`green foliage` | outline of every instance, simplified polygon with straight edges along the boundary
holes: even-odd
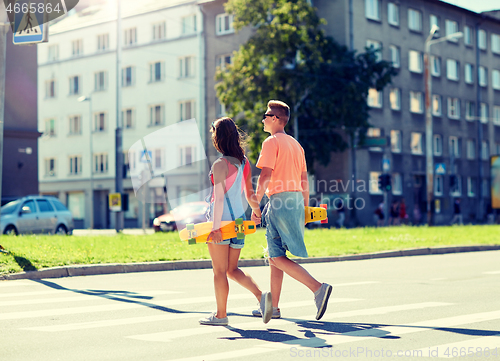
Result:
[[[338,44],[330,37],[326,36],[321,28],[325,21],[318,17],[316,10],[305,0],[228,0],[225,11],[234,15],[236,30],[249,26],[254,29],[252,37],[234,54],[232,65],[228,65],[224,71],[219,70],[216,74],[216,92],[221,102],[227,106],[228,112],[249,135],[250,158],[255,161],[258,156],[262,141],[268,136],[263,132],[262,115],[270,98],[285,101],[292,109],[292,118],[285,131],[292,133],[294,115],[298,117],[299,140],[305,151],[308,168],[312,173],[314,161],[328,165],[332,151],[344,151],[348,146],[348,137],[358,130],[368,128],[368,111],[366,100],[369,87],[375,87],[380,90],[390,82],[396,71],[387,61],[377,61],[375,51],[368,49],[365,53],[357,54]]]

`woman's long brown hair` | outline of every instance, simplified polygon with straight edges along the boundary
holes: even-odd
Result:
[[[245,135],[238,127],[230,117],[222,117],[213,122],[211,131],[213,144],[217,151],[228,157],[232,157],[238,159],[241,163],[244,158],[244,152],[243,148],[246,142]]]

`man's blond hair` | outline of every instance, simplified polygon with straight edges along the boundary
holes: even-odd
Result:
[[[285,125],[288,123],[290,115],[290,107],[285,103],[281,101],[277,100],[270,100],[267,105],[271,110],[273,114],[277,116],[281,124]]]

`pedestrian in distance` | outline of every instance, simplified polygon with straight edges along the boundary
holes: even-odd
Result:
[[[261,201],[265,192],[269,200],[263,213],[266,223],[266,235],[270,264],[270,274],[273,309],[273,318],[281,318],[279,303],[284,273],[295,279],[310,289],[314,294],[314,299],[317,309],[316,320],[320,320],[326,310],[333,287],[328,284],[319,282],[308,273],[304,268],[287,257],[286,250],[298,257],[308,257],[304,241],[305,212],[303,208],[309,204],[309,188],[304,151],[298,141],[285,133],[284,129],[290,117],[290,108],[284,102],[271,100],[263,117],[264,131],[270,133],[269,137],[264,140],[257,165],[261,170],[256,191],[257,199]],[[252,219],[259,223],[259,217],[258,213],[252,213]],[[258,309],[251,313],[257,317],[262,316]]]
[[[450,223],[450,225],[452,225],[457,222],[461,225],[463,224],[463,220],[461,212],[460,199],[461,198],[456,198],[454,201],[454,215]]]
[[[395,200],[395,201],[392,202],[389,212],[390,213],[390,217],[388,223],[390,225],[394,225],[394,226],[399,224],[399,202]]]
[[[374,213],[375,217],[376,226],[379,227],[383,226],[384,224],[384,220],[385,218],[383,208],[384,208],[384,204],[382,201],[376,209]]]
[[[406,211],[406,207],[405,200],[403,197],[400,202],[399,209],[399,219],[400,223],[408,224],[408,215]]]
[[[228,325],[227,302],[229,290],[228,278],[233,280],[254,294],[259,303],[259,309],[264,315],[263,320],[265,324],[270,321],[272,313],[272,298],[271,293],[262,291],[250,276],[237,267],[241,250],[244,245],[244,240],[235,238],[227,240],[222,240],[221,229],[221,221],[233,221],[237,218],[244,218],[246,206],[243,205],[242,192],[244,192],[246,199],[255,215],[261,217],[261,212],[252,186],[250,165],[244,154],[244,136],[231,118],[225,117],[213,122],[211,130],[213,145],[223,156],[214,162],[209,176],[213,186],[212,194],[207,199],[210,203],[208,219],[213,222],[213,228],[207,240],[208,248],[211,257],[214,276],[214,283],[217,311],[206,318],[200,319],[199,323],[203,325]]]

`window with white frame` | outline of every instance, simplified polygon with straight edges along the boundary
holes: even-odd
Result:
[[[491,37],[491,48],[493,53],[500,54],[500,35],[496,34],[492,34]]]
[[[399,26],[399,5],[395,4],[396,3],[389,2],[388,5],[388,22],[390,25]]]
[[[158,61],[149,64],[149,82],[159,82],[163,80],[164,78],[164,71],[165,65],[164,67],[164,62]]]
[[[382,133],[381,128],[375,128],[371,127],[367,129],[367,134],[366,132],[367,137],[380,137]]]
[[[433,94],[435,95],[432,95],[431,103],[432,101],[431,108],[433,117],[434,116],[441,116],[442,114],[442,99],[440,95]]]
[[[179,104],[179,115],[180,113],[179,121],[182,121],[194,118],[195,114],[195,101],[193,100],[188,100],[186,101],[181,101]]]
[[[366,42],[366,47],[369,49],[373,50],[375,53],[376,59],[377,61],[381,61],[382,59],[382,46],[381,42],[373,40],[368,39]]]
[[[431,65],[431,72],[432,76],[437,77],[439,77],[441,74],[441,58],[437,56],[432,56],[430,57]]]
[[[475,102],[470,101],[466,101],[465,104],[465,119],[471,121],[475,120]]]
[[[422,31],[422,14],[420,11],[413,9],[409,8],[411,9],[408,9],[408,25],[410,30],[417,31],[419,32]]]
[[[162,169],[164,166],[164,149],[162,148],[157,148],[153,149],[153,165],[154,169]]]
[[[410,50],[409,53],[409,70],[412,72],[418,73],[422,73],[423,69],[423,66],[422,53],[414,50]]]
[[[488,103],[480,103],[480,121],[483,123],[488,123],[489,113]]]
[[[471,139],[468,139],[466,143],[466,155],[467,159],[472,160],[474,160],[476,156],[475,154],[476,148],[475,140]]]
[[[44,160],[45,166],[45,176],[48,177],[52,177],[56,176],[56,159],[54,158],[47,158]]]
[[[96,132],[102,132],[106,130],[107,117],[107,113],[105,112],[98,112],[94,113],[94,122],[93,131]]]
[[[50,79],[52,80],[47,80],[45,83],[45,98],[55,98],[56,96],[56,80],[54,79]]]
[[[131,28],[129,28],[124,30],[124,45],[127,46],[135,45],[137,42],[137,28],[135,27]]]
[[[493,89],[498,90],[500,90],[500,70],[495,69],[493,70],[492,71],[492,85]]]
[[[462,177],[459,175],[455,175],[456,178],[455,183],[454,185],[450,185],[450,195],[454,197],[458,197],[461,196],[462,192]]]
[[[459,139],[455,136],[450,136],[449,139],[449,146],[450,156],[452,156],[455,158],[460,158],[460,143]]]
[[[448,20],[448,19],[445,21],[446,35],[447,36],[458,32],[458,24],[456,21]],[[452,42],[456,42],[459,40],[455,37],[451,37],[453,38],[449,38],[448,41]]]
[[[489,160],[490,155],[489,152],[489,144],[487,140],[482,140],[481,143],[481,159],[485,161]]]
[[[179,58],[179,77],[182,78],[186,78],[193,77],[194,75],[194,57],[192,56],[188,56],[184,57]]]
[[[380,0],[365,0],[365,14],[366,18],[374,20],[380,20]]]
[[[473,41],[472,42],[473,36],[473,32],[471,27],[466,25],[465,27],[464,25],[464,41],[465,45],[472,45]]]
[[[401,131],[399,130],[391,130],[390,134],[391,146],[391,151],[394,153],[401,153],[402,149],[402,140]]]
[[[182,18],[182,34],[185,35],[196,33],[197,29],[197,26],[196,15],[194,14]]]
[[[82,172],[82,157],[78,155],[74,155],[69,157],[69,174],[72,175],[80,175]]]
[[[226,108],[226,106],[222,103],[220,101],[216,96],[215,100],[216,108],[216,116],[219,117],[225,116],[227,111]]]
[[[123,152],[124,156],[123,158],[124,160],[124,164],[127,169],[127,175],[134,172],[136,168],[136,152],[129,150],[130,151],[125,151]]]
[[[107,173],[108,169],[108,154],[106,153],[94,153],[94,168],[93,166],[94,173]]]
[[[158,105],[153,105],[149,106],[149,126],[155,126],[164,124],[164,105],[162,104],[156,104]]]
[[[401,173],[392,173],[392,194],[395,195],[401,195],[403,186],[402,177]]]
[[[500,125],[500,106],[494,106],[493,109],[493,123],[496,125]]]
[[[152,24],[152,37],[153,41],[161,40],[166,38],[166,26],[165,22],[160,22]]]
[[[479,66],[479,77],[478,81],[480,86],[485,87],[487,86],[487,69],[483,66]]]
[[[383,103],[382,102],[382,96],[383,92],[382,91],[378,91],[374,88],[370,88],[368,93],[368,97],[367,102],[369,107],[378,108],[382,108]]]
[[[101,34],[97,36],[97,50],[100,51],[104,51],[109,49],[109,34]]]
[[[394,45],[392,45],[388,48],[390,49],[392,66],[396,68],[399,68],[400,66],[400,48]]]
[[[429,18],[430,22],[430,28],[428,29],[432,29],[435,24],[438,28],[440,28],[439,23],[439,18],[435,15],[431,14]],[[437,35],[436,33],[435,36]]]
[[[55,45],[49,45],[48,50],[48,62],[50,62],[57,61],[59,58],[59,45],[57,44],[53,44]]]
[[[220,68],[221,70],[225,70],[226,66],[232,64],[232,54],[222,54],[224,55],[220,55],[216,56],[216,68]]]
[[[488,49],[487,48],[487,43],[486,32],[485,30],[479,29],[478,34],[478,45],[479,49],[484,50]]]
[[[466,63],[464,69],[465,74],[464,79],[465,83],[472,84],[473,82],[473,65],[469,63]]]
[[[443,194],[444,188],[443,175],[435,175],[434,178],[434,195],[437,196],[442,196]]]
[[[72,95],[76,95],[80,94],[80,77],[78,76],[73,76],[69,78],[69,94]]]
[[[46,119],[44,123],[45,123],[44,135],[46,136],[53,137],[56,135],[56,123],[55,119],[51,118],[50,119]]]
[[[398,88],[393,88],[391,89],[390,90],[390,98],[389,96],[390,101],[390,105],[392,110],[400,110],[401,108],[401,90]]]
[[[69,117],[69,134],[72,135],[80,135],[81,133],[81,116],[79,115],[74,115]]]
[[[179,166],[192,166],[193,162],[195,161],[194,159],[195,151],[195,147],[191,145],[185,145],[179,147]]]
[[[216,17],[216,35],[222,35],[234,33],[234,28],[233,24],[234,16],[229,14],[223,13],[225,14],[218,14]]]
[[[434,156],[442,156],[443,151],[442,136],[439,134],[434,134],[433,137],[433,150]]]
[[[379,187],[378,183],[378,179],[381,174],[381,172],[369,172],[369,193],[372,194],[382,194],[382,190]]]
[[[73,41],[72,42],[72,56],[74,56],[74,57],[83,55],[83,39],[78,39]]]
[[[420,92],[410,91],[410,111],[413,113],[423,113],[423,96],[422,92]]]
[[[475,191],[476,179],[473,177],[467,177],[467,195],[470,197],[474,197],[475,195]]]
[[[103,91],[107,89],[107,71],[101,71],[94,73],[94,91]]]
[[[411,153],[419,155],[423,154],[423,142],[422,133],[418,132],[412,132],[411,135]]]
[[[135,122],[135,109],[131,108],[127,108],[123,110],[122,111],[123,128],[128,129],[134,128]]]
[[[460,117],[460,100],[457,98],[451,98],[449,97],[447,102],[448,114],[448,118],[453,119],[459,119]]]
[[[459,78],[459,66],[458,61],[457,61],[453,59],[447,59],[447,79],[457,81]]]
[[[129,87],[134,85],[135,81],[135,67],[129,66],[122,69],[122,87]]]

